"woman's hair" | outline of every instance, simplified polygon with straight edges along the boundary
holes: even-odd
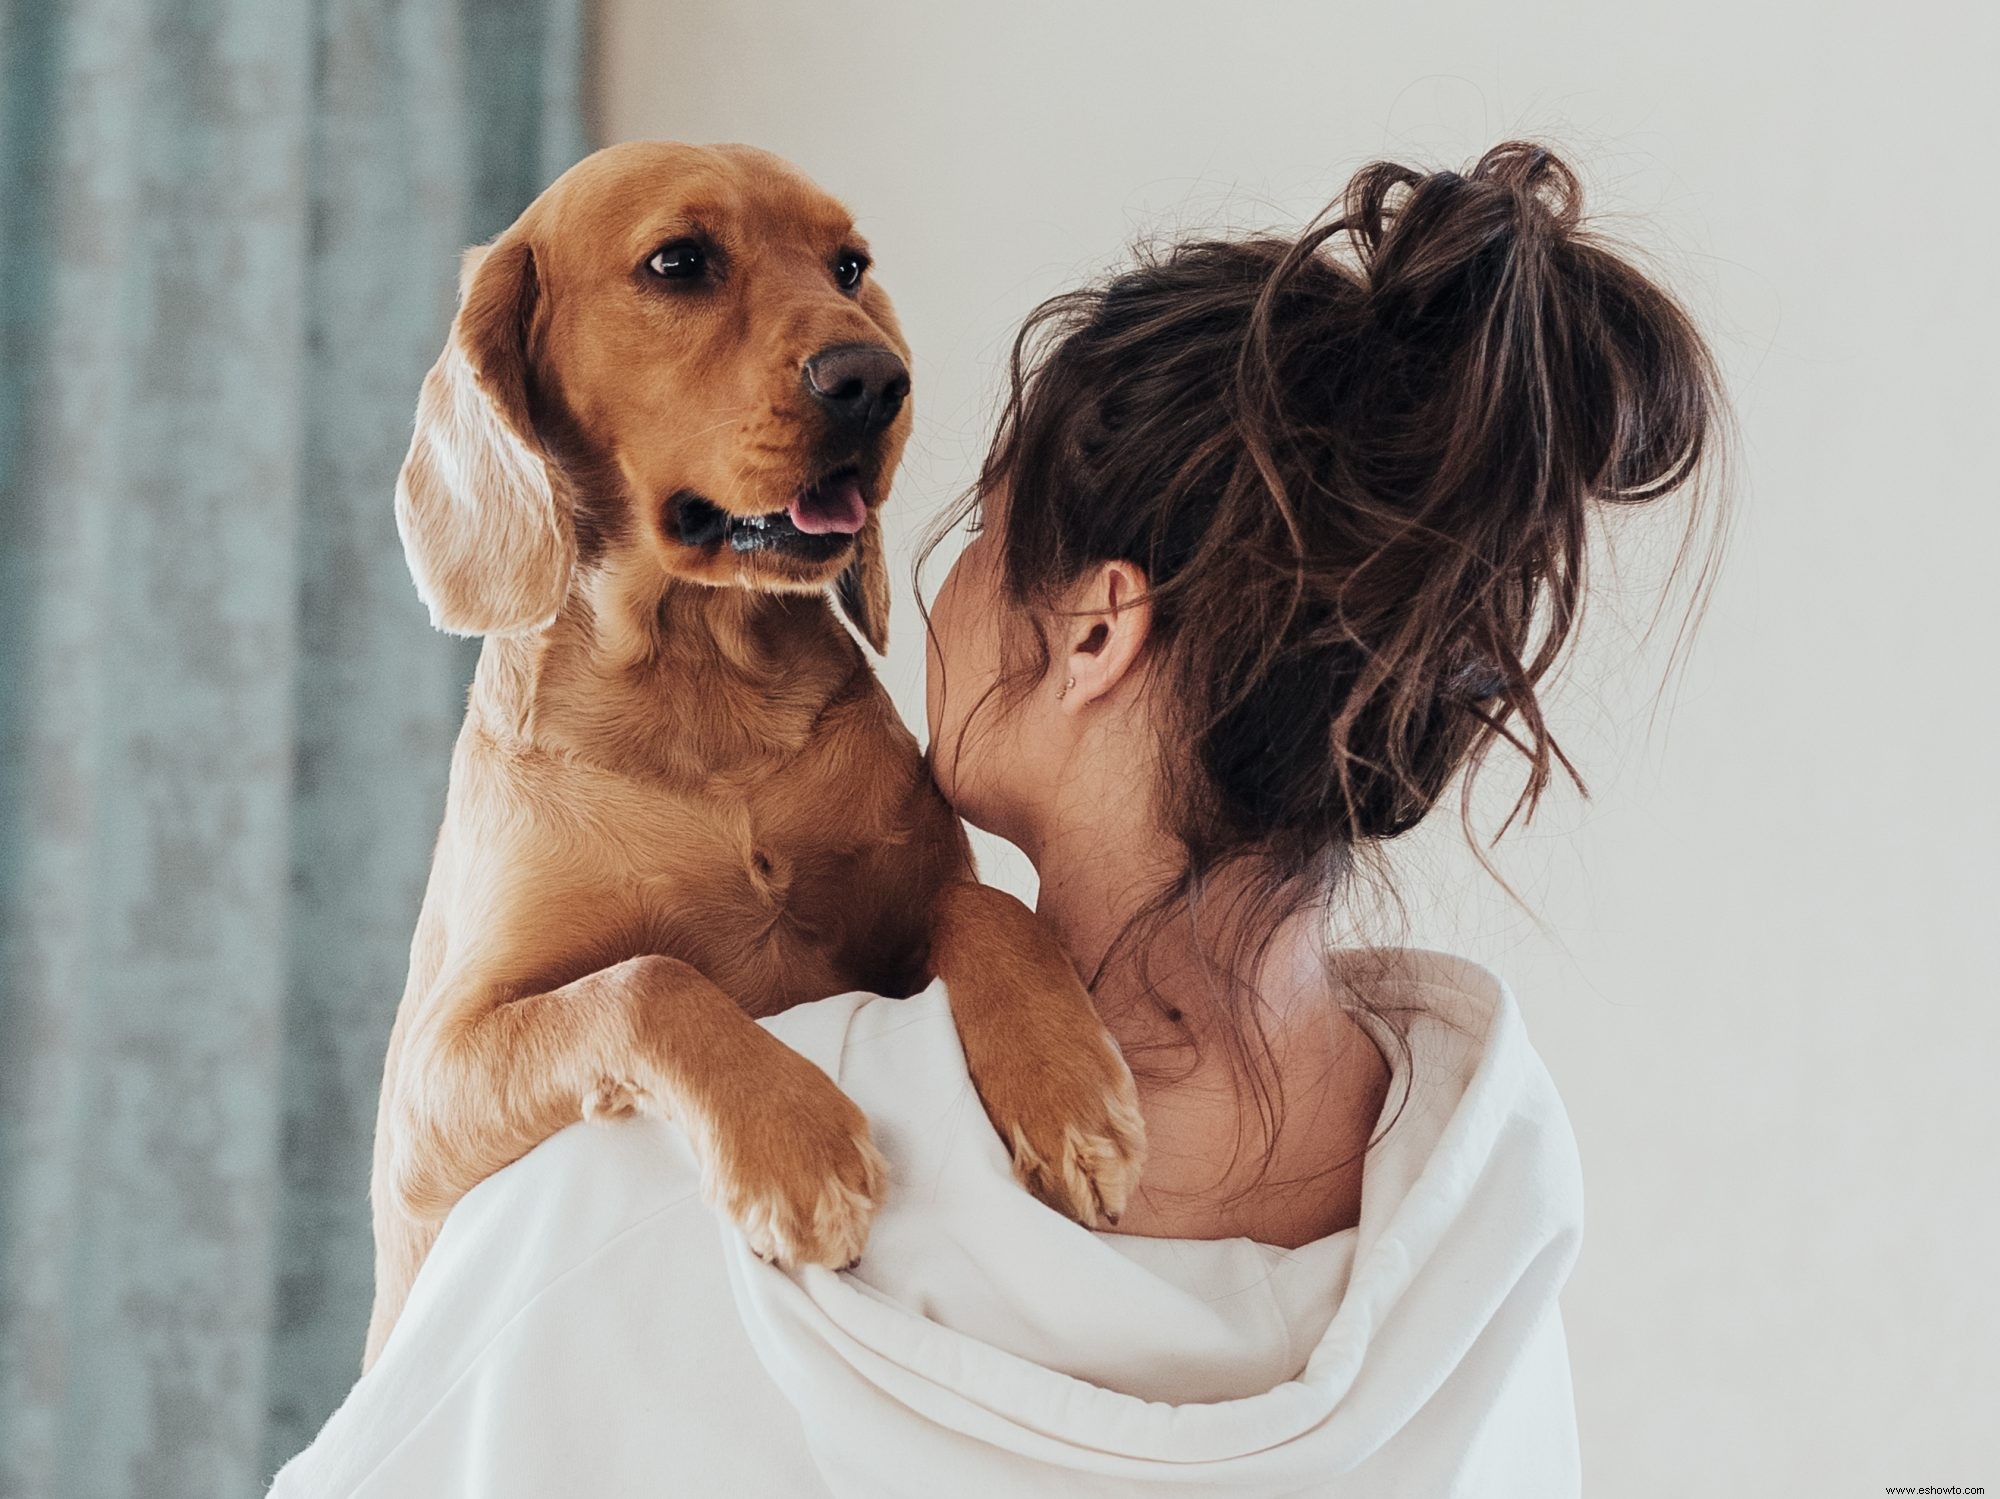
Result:
[[[1151,909],[1162,916],[1195,902],[1225,868],[1255,876],[1231,881],[1231,928],[1268,936],[1307,903],[1332,900],[1359,851],[1417,826],[1462,769],[1470,775],[1502,741],[1525,757],[1527,778],[1513,813],[1530,816],[1556,768],[1575,775],[1546,722],[1540,692],[1579,620],[1590,519],[1597,506],[1637,506],[1683,488],[1716,446],[1723,407],[1714,360],[1683,307],[1583,224],[1577,177],[1544,147],[1510,141],[1462,173],[1371,163],[1302,234],[1176,242],[1099,284],[1051,299],[1031,314],[1013,349],[1008,402],[977,482],[947,526],[995,492],[1007,496],[999,551],[1004,591],[1030,621],[1050,617],[1065,586],[1095,564],[1121,558],[1145,570],[1153,618],[1145,654],[1160,710],[1158,819],[1185,851],[1185,866]],[[1040,625],[1018,640],[1009,682],[1032,686],[1051,664]],[[1255,971],[1240,951],[1216,966],[1224,990]]]

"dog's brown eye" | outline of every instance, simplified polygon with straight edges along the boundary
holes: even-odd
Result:
[[[858,286],[869,265],[868,259],[857,251],[842,251],[836,259],[833,269],[837,283],[842,289],[852,290]]]
[[[647,268],[655,275],[665,279],[688,279],[701,275],[706,268],[707,258],[701,246],[693,241],[678,241],[663,247],[654,253],[647,262]]]

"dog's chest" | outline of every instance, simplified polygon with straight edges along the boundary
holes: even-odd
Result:
[[[923,768],[913,754],[877,757],[868,776],[829,777],[814,767],[777,769],[765,775],[718,777],[701,795],[664,798],[627,842],[637,909],[637,947],[683,957],[758,1014],[847,989],[886,987],[907,968],[916,923],[907,908],[936,863],[935,838],[922,798],[910,793]]]

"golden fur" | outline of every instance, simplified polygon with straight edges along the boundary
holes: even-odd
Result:
[[[888,598],[878,511],[909,429],[908,409],[850,453],[833,441],[800,372],[815,351],[864,343],[908,354],[888,299],[870,277],[844,290],[827,268],[843,250],[862,250],[847,212],[778,158],[748,148],[634,144],[596,153],[563,176],[490,246],[468,253],[450,343],[425,383],[396,511],[417,586],[441,628],[486,636],[451,773],[446,810],[386,1063],[371,1184],[378,1265],[366,1361],[379,1353],[446,1210],[471,1187],[576,1119],[638,1111],[672,1115],[689,1131],[709,1195],[767,1257],[842,1266],[859,1256],[884,1179],[863,1115],[825,1076],[751,1018],[846,989],[908,994],[934,973],[944,977],[978,1091],[1030,1189],[1089,1224],[1119,1213],[1135,1180],[1144,1147],[1131,1079],[1066,958],[1020,903],[973,883],[966,840],[882,688],[827,603],[829,586],[878,651],[886,638]],[[856,466],[868,519],[841,555],[823,560],[682,543],[672,519],[679,496],[698,495],[734,517],[776,513],[838,459]],[[711,246],[718,274],[696,290],[648,281],[648,257],[687,234]]]

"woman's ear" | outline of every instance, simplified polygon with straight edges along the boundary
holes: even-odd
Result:
[[[577,554],[572,525],[529,414],[526,341],[538,294],[533,254],[525,238],[509,234],[488,247],[467,251],[461,274],[461,300],[445,350],[423,383],[412,444],[399,476],[395,510],[408,564],[436,627],[458,635],[505,634],[537,630],[552,622],[567,594]]]
[[[890,597],[880,514],[871,510],[857,538],[855,557],[838,577],[835,593],[842,609],[876,654],[885,654],[888,640]]]
[[[1151,629],[1151,609],[1148,580],[1141,569],[1128,561],[1116,560],[1097,564],[1074,586],[1060,619],[1064,651],[1056,662],[1057,692],[1062,709],[1074,713],[1112,692],[1127,676],[1141,654]]]

